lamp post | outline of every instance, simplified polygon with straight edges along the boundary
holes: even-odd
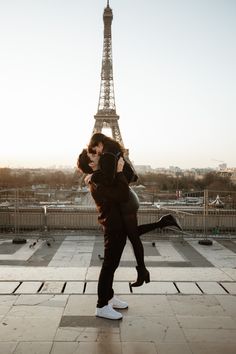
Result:
[[[18,236],[19,230],[19,195],[19,191],[20,190],[16,189],[15,194],[15,202],[14,219],[15,219],[14,224],[14,228],[15,236],[12,241],[13,244],[23,244],[27,242],[25,238]]]
[[[202,245],[212,245],[213,243],[211,239],[210,241],[207,237],[208,229],[207,218],[208,220],[208,190],[204,190],[204,208],[203,213],[204,231],[204,239],[200,240],[199,241],[198,243]]]

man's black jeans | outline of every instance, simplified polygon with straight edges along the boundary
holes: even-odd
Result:
[[[112,286],[115,271],[119,265],[123,250],[125,246],[126,242],[126,233],[123,231],[116,231],[112,230],[112,231],[105,230],[104,237],[104,258],[102,267],[100,273],[98,283],[98,298],[97,307],[101,308],[109,303],[107,302],[113,297],[114,293]]]

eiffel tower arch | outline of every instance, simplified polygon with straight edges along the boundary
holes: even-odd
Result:
[[[103,129],[110,129],[111,134],[112,138],[118,141],[124,148],[124,145],[118,123],[119,117],[116,112],[115,98],[114,91],[113,73],[112,52],[112,37],[111,28],[113,17],[112,10],[109,5],[109,0],[107,0],[107,5],[103,12],[104,32],[103,52],[102,61],[101,77],[100,88],[100,92],[99,97],[98,108],[97,112],[94,117],[95,118],[95,122],[93,130],[93,134],[103,132]],[[128,157],[128,151],[129,150],[125,149],[127,157]]]

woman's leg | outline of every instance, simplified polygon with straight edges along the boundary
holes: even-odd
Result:
[[[153,223],[139,225],[137,228],[138,228],[138,235],[141,236],[141,235],[149,232],[154,230],[158,228],[158,222]]]
[[[132,287],[136,287],[140,286],[145,282],[150,282],[150,275],[147,269],[146,268],[144,260],[144,249],[140,237],[138,233],[137,218],[137,213],[133,214],[128,214],[124,216],[125,228],[127,232],[127,235],[132,245],[136,260],[137,264],[137,267],[136,267],[138,275],[136,282],[132,283],[131,285]]]
[[[134,214],[128,214],[123,216],[124,223],[125,225],[125,229],[127,233],[128,238],[130,241],[132,245],[137,264],[139,266],[143,267],[145,266],[144,259],[144,250],[143,245],[139,236],[139,234],[137,222],[137,215],[136,213]]]
[[[126,232],[127,230],[127,235],[132,245],[137,263],[138,266],[145,266],[144,259],[144,252],[143,245],[140,239],[141,235],[149,232],[154,230],[158,228],[162,229],[163,227],[172,226],[178,227],[180,229],[181,227],[176,218],[175,218],[170,214],[165,215],[160,218],[157,222],[139,225],[137,219],[137,213],[123,215],[125,226]]]
[[[154,230],[158,228],[161,229],[165,227],[176,227],[180,230],[182,230],[182,228],[177,218],[170,214],[168,214],[163,216],[156,222],[147,224],[143,224],[138,226],[138,234],[139,236],[146,233]]]

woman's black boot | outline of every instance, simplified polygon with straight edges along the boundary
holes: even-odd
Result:
[[[167,214],[167,215],[162,216],[157,223],[157,227],[163,229],[161,228],[170,227],[175,227],[182,231],[183,230],[181,225],[178,219],[172,215],[171,214]]]
[[[137,287],[142,286],[144,282],[147,283],[151,282],[150,281],[150,275],[149,271],[144,267],[146,266],[138,266],[136,267],[138,275],[136,282],[132,283],[131,286],[132,287]]]

